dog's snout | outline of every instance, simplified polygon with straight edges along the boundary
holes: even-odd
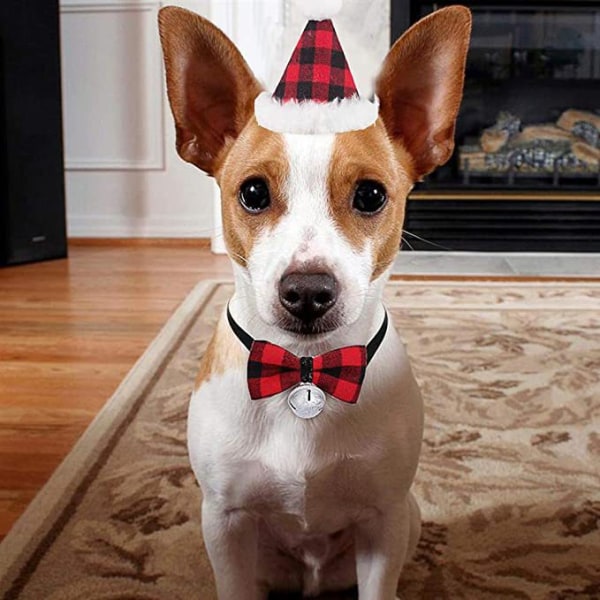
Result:
[[[326,273],[311,273],[293,272],[283,276],[279,284],[279,296],[281,304],[289,313],[307,323],[311,322],[325,314],[337,302],[337,282],[333,275]]]

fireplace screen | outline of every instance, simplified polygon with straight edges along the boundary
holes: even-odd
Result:
[[[517,190],[569,189],[596,192],[600,187],[600,4],[596,2],[565,2],[560,3],[533,2],[517,5],[478,3],[469,3],[474,18],[472,41],[468,59],[464,98],[457,125],[455,154],[451,162],[431,175],[423,185],[427,189],[452,189],[469,187],[475,189],[511,188]],[[413,21],[442,5],[428,3],[412,4]]]

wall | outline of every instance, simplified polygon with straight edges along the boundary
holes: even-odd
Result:
[[[212,187],[210,181],[198,171],[178,160],[174,151],[173,129],[165,100],[160,51],[156,26],[159,2],[104,0],[62,0],[61,19],[68,231],[70,236],[183,236],[200,235],[203,229],[210,229],[212,214]],[[197,11],[208,16],[210,8],[208,1],[192,3]]]
[[[185,237],[208,236],[214,231],[216,188],[211,180],[198,170],[180,160],[174,150],[174,128],[166,98],[156,20],[161,3],[144,0],[61,0],[61,21],[68,232],[71,237],[113,237],[128,236]],[[212,19],[241,47],[250,64],[261,77],[265,77],[266,52],[277,47],[268,41],[277,35],[275,19],[281,13],[279,0],[245,0],[236,3],[220,0],[171,1]],[[252,35],[246,28],[260,22],[268,26],[270,37]]]

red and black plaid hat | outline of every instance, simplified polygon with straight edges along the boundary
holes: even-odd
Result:
[[[310,17],[282,77],[273,94],[263,93],[256,99],[255,108],[257,120],[260,126],[276,131],[287,133],[333,133],[363,129],[375,123],[378,112],[378,103],[361,98],[330,16],[341,3],[337,0],[320,0],[315,18]],[[328,5],[332,9],[327,17]]]
[[[316,21],[311,19],[306,26],[273,96],[282,102],[310,100],[323,103],[358,96],[358,91],[334,27],[331,20]]]

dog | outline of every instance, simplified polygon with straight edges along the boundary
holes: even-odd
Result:
[[[461,100],[471,21],[469,9],[456,5],[432,13],[411,27],[390,49],[374,87],[380,106],[376,122],[361,130],[317,135],[276,133],[257,124],[254,102],[263,90],[233,43],[215,25],[193,13],[173,6],[161,9],[159,19],[169,99],[176,127],[176,146],[180,157],[217,179],[221,191],[224,238],[234,269],[235,291],[204,354],[189,409],[188,442],[191,465],[202,489],[202,533],[214,573],[219,600],[265,600],[271,591],[294,591],[309,596],[357,587],[359,600],[394,600],[403,567],[414,550],[420,535],[420,511],[411,491],[422,442],[423,404],[402,340],[388,321],[381,297],[400,243],[407,196],[417,181],[448,160],[453,151],[455,123]],[[296,406],[287,388],[260,400],[253,399],[249,384],[253,364],[248,348],[264,339],[297,357],[323,356],[340,348],[379,346],[361,376],[359,397],[343,402],[327,393],[319,396],[321,414],[303,419],[302,410],[312,408],[311,386]],[[314,365],[300,358],[303,378]]]

